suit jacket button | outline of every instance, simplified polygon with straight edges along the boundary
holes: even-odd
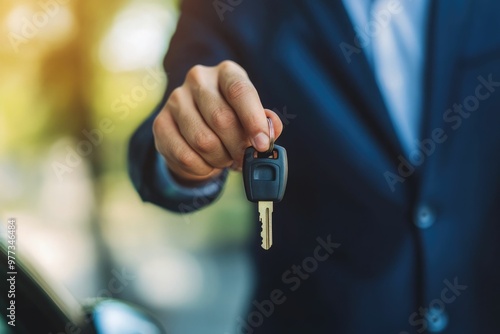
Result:
[[[427,312],[425,316],[427,321],[427,328],[428,332],[433,333],[437,333],[441,332],[447,327],[448,323],[448,317],[445,311],[441,309],[435,308],[430,308]]]
[[[436,219],[436,215],[434,211],[430,206],[426,205],[420,205],[416,210],[414,216],[414,224],[418,227],[422,229],[425,229],[430,227],[435,223]]]

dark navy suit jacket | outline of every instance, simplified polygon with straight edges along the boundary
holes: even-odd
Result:
[[[445,333],[500,333],[500,2],[492,0],[441,0],[432,2],[427,30],[427,49],[420,151],[409,157],[404,155],[368,62],[355,41],[355,32],[341,1],[311,0],[249,0],[226,2],[232,10],[225,11],[222,22],[211,0],[184,0],[180,20],[165,60],[165,66],[169,82],[163,103],[172,90],[183,82],[187,70],[195,64],[214,65],[225,59],[235,60],[245,68],[256,87],[266,108],[277,109],[284,123],[284,132],[277,142],[288,149],[289,179],[285,198],[274,210],[274,245],[270,251],[262,251],[257,240],[250,244],[257,264],[257,288],[252,305],[238,322],[242,333],[415,333],[441,328]],[[136,132],[130,143],[129,169],[134,184],[143,199],[172,210],[192,206],[193,200],[178,200],[166,197],[155,184],[154,166],[156,157],[151,129],[155,111]],[[260,224],[255,224],[255,239],[259,237]],[[346,50],[351,50],[349,63],[346,57]]]

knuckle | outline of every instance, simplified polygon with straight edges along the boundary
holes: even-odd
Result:
[[[165,127],[165,120],[162,114],[162,112],[160,112],[155,118],[153,122],[152,129],[154,137],[158,137],[161,132],[162,134],[162,132]]]
[[[195,65],[187,72],[186,77],[186,81],[194,83],[200,83],[204,75],[206,67],[202,65]]]
[[[194,134],[193,145],[195,146],[195,150],[201,153],[206,154],[210,154],[215,152],[218,146],[218,142],[216,137],[215,139],[215,135],[208,133],[204,131],[199,131]]]
[[[224,131],[234,127],[236,124],[237,120],[236,116],[232,110],[228,108],[222,107],[218,107],[212,111],[211,116],[212,114],[212,121],[214,128],[218,131]]]
[[[221,62],[220,62],[218,66],[222,71],[230,71],[232,70],[241,68],[238,64],[233,61],[229,60],[225,60]]]
[[[225,60],[223,61],[217,65],[218,69],[223,73],[229,74],[234,73],[240,73],[246,76],[248,76],[248,75],[244,68],[242,67],[237,63],[233,61],[229,60]]]
[[[181,98],[183,94],[183,90],[182,87],[176,87],[171,93],[168,99],[166,106],[168,108],[174,108],[180,105]]]
[[[249,93],[252,91],[252,87],[250,83],[248,81],[239,79],[232,82],[227,86],[227,91],[226,89],[228,99],[232,100],[236,100]]]
[[[194,152],[193,152],[189,150],[182,150],[177,152],[177,154],[176,158],[178,163],[184,170],[188,170],[191,171],[195,170],[197,163],[197,158]]]

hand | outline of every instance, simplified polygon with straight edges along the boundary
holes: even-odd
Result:
[[[281,134],[283,127],[281,120],[273,111],[263,108],[257,92],[243,68],[231,61],[224,61],[215,67],[197,65],[191,68],[187,74],[183,85],[173,90],[165,105],[154,121],[153,130],[156,148],[165,159],[170,170],[180,184],[191,185],[205,181],[221,173],[224,168],[230,167],[241,171],[244,151],[247,147],[252,146],[262,152],[269,150],[269,127],[267,117],[271,118],[276,138]]]

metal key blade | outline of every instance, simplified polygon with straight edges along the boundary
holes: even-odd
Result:
[[[272,245],[272,223],[273,201],[259,201],[258,204],[259,218],[261,222],[262,228],[261,236],[262,238],[262,243],[261,245],[263,249],[268,250]]]

